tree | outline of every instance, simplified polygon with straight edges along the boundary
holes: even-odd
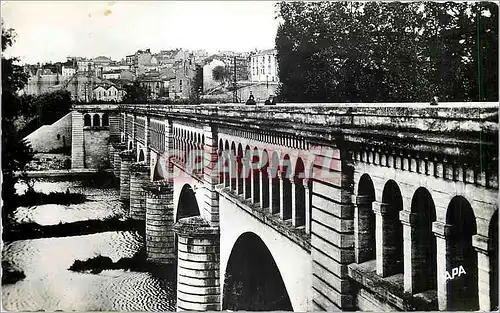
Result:
[[[2,219],[7,222],[7,217],[10,212],[15,193],[14,185],[18,181],[13,172],[23,170],[26,164],[32,160],[33,154],[32,150],[16,128],[15,121],[24,111],[28,106],[23,105],[18,94],[27,81],[27,76],[20,65],[16,64],[17,58],[6,59],[2,54],[2,172],[3,176],[2,187],[2,196],[4,203],[2,210]],[[5,29],[2,24],[2,52],[8,47],[13,44],[15,35],[13,29]]]
[[[218,65],[220,66],[216,66],[212,71],[213,78],[214,80],[223,82],[227,80],[231,75],[231,74],[224,66]]]
[[[126,93],[122,101],[124,103],[146,103],[148,99],[149,95],[148,91],[145,87],[141,86],[139,82],[134,80],[133,84],[128,84],[124,86],[124,89]]]
[[[456,101],[484,100],[498,101],[498,50],[498,6],[490,3],[443,3],[431,2],[427,3],[375,2],[362,3],[352,2],[281,2],[277,4],[280,23],[276,38],[280,82],[279,93],[281,101],[323,102],[429,101],[436,94],[441,100]],[[483,96],[478,95],[479,90],[483,91]]]
[[[39,120],[39,124],[44,125],[52,124],[53,123],[71,111],[71,104],[72,104],[70,92],[66,90],[60,90],[52,92],[39,95],[34,101],[34,106],[37,111],[37,116]]]

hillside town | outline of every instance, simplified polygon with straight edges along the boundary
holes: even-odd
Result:
[[[117,61],[105,56],[90,58],[68,56],[65,62],[38,64],[28,64],[23,66],[29,77],[23,93],[34,96],[58,90],[68,90],[73,101],[82,102],[120,102],[126,93],[125,86],[137,83],[146,90],[147,101],[155,101],[189,99],[194,89],[205,101],[222,102],[245,102],[251,93],[257,101],[262,101],[275,94],[278,86],[278,75],[275,49],[259,50],[241,53],[230,51],[220,51],[216,54],[211,55],[205,50],[188,51],[180,48],[172,50],[162,50],[156,53],[149,49],[139,50]],[[197,71],[203,78],[202,84],[195,85],[194,81]]]

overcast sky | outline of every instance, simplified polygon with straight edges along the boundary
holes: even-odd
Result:
[[[160,1],[156,2],[136,1],[111,1],[106,2],[90,1],[85,2],[53,1],[2,1],[2,17],[5,27],[14,28],[17,35],[15,44],[5,52],[7,56],[19,56],[22,62],[30,63],[56,61],[65,61],[67,56],[93,57],[103,55],[119,61],[127,54],[133,54],[136,50],[149,48],[154,52],[164,49],[180,48],[191,49],[205,49],[210,52],[221,50],[246,51],[256,49],[266,49],[274,47],[274,40],[278,23],[275,19],[275,1]]]

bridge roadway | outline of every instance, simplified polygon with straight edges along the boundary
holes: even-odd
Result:
[[[489,310],[498,306],[498,105],[491,103],[442,103],[435,107],[424,103],[405,104],[302,104],[267,106],[220,105],[172,106],[138,104],[120,105],[75,105],[72,115],[72,169],[111,167],[120,181],[120,198],[130,204],[130,217],[145,220],[147,256],[152,261],[178,264],[177,306],[179,310],[263,309],[316,310]],[[467,271],[463,276],[448,280],[446,274],[461,266]]]

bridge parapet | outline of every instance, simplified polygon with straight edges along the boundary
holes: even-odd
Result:
[[[416,146],[429,152],[444,151],[456,155],[460,154],[479,155],[478,145],[483,149],[489,146],[496,146],[498,139],[498,103],[472,103],[443,103],[438,106],[431,106],[425,103],[336,104],[284,104],[273,106],[213,105],[162,105],[140,104],[123,104],[119,106],[119,111],[128,113],[163,117],[167,116],[172,119],[213,123],[238,129],[259,130],[270,130],[285,134],[299,134],[316,142],[329,142],[340,137],[347,141],[355,143],[382,143],[387,140],[395,141],[392,146]]]
[[[235,120],[245,123],[253,121],[272,121],[276,123],[296,123],[308,125],[334,126],[349,128],[355,126],[361,127],[400,130],[415,130],[436,132],[473,131],[498,130],[498,103],[482,103],[472,102],[470,103],[445,103],[435,106],[419,103],[335,104],[284,104],[273,106],[214,105],[162,105],[140,104],[121,104],[118,109],[122,112],[127,112],[139,114],[179,117],[184,119],[192,117],[213,120]],[[464,125],[457,125],[457,121],[470,121]]]

